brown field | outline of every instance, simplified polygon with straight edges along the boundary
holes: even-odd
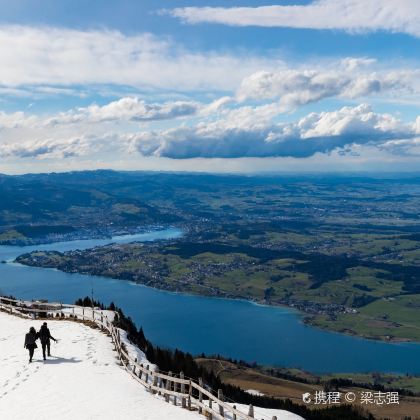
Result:
[[[324,386],[311,383],[307,384],[270,376],[251,368],[236,365],[230,362],[214,359],[207,359],[197,358],[197,363],[216,373],[224,382],[237,386],[245,390],[255,390],[260,392],[265,395],[283,399],[287,398],[296,403],[303,404],[302,398],[302,394],[308,392],[313,394],[317,391],[322,390]],[[400,404],[381,406],[371,404],[367,406],[361,405],[362,408],[366,409],[375,416],[378,420],[382,419],[399,420],[403,419],[407,416],[414,420],[420,420],[420,397],[416,397],[400,396]],[[360,388],[349,388],[343,387],[338,390],[344,392],[352,391],[357,394],[362,391],[370,391]],[[309,408],[322,408],[322,406],[310,404]]]

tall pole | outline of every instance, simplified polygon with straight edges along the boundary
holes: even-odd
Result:
[[[92,312],[92,316],[94,320],[94,297],[93,282],[93,278],[91,278],[91,298]]]
[[[94,307],[94,296],[93,283],[93,279],[91,279],[91,298],[92,310]]]

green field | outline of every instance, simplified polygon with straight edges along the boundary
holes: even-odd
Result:
[[[126,173],[100,171],[48,176],[6,177],[0,187],[3,199],[0,208],[0,243],[35,243],[89,234],[109,236],[115,232],[132,232],[144,225],[158,224],[179,226],[186,233],[182,239],[156,244],[114,246],[64,254],[36,254],[19,258],[23,263],[53,267],[66,271],[96,274],[134,281],[155,287],[183,292],[248,299],[268,304],[292,306],[302,311],[309,322],[322,328],[386,340],[420,340],[417,302],[420,295],[420,177],[371,178],[367,177],[311,176],[257,176],[253,177],[214,175]]]

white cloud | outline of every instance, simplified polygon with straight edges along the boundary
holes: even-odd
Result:
[[[411,139],[415,137],[415,124],[409,125],[403,123],[391,115],[374,113],[368,105],[362,105],[355,107],[345,107],[333,112],[312,113],[294,123],[275,124],[269,121],[275,114],[275,107],[271,105],[260,107],[244,107],[238,110],[233,110],[226,114],[224,119],[206,123],[201,123],[191,127],[183,126],[166,130],[141,132],[126,137],[143,155],[165,157],[177,159],[201,158],[277,157],[289,157],[304,158],[319,153],[327,153],[348,145],[379,145],[391,140],[402,139]]]
[[[83,122],[88,122],[95,123],[115,121],[138,121],[136,122],[163,120],[194,115],[201,107],[200,103],[178,101],[159,104],[149,104],[142,100],[140,100],[136,97],[125,97],[102,106],[96,104],[80,108],[59,114],[46,120],[45,124],[50,126],[64,124],[71,124]]]
[[[60,129],[70,125],[81,125],[86,124],[99,126],[100,123],[113,122],[120,123],[135,122],[139,123],[144,122],[168,120],[184,117],[192,116],[199,113],[204,114],[215,112],[223,107],[227,99],[223,98],[208,105],[207,106],[197,102],[188,101],[182,101],[166,102],[161,104],[153,103],[150,104],[135,97],[125,97],[102,106],[94,104],[86,107],[81,107],[58,113],[54,115],[41,117],[36,115],[30,115],[21,111],[12,113],[0,112],[0,131],[23,128],[29,129],[55,128]]]
[[[28,116],[23,112],[19,111],[19,112],[10,113],[0,112],[0,132],[5,129],[13,129],[25,126],[31,126],[35,125],[38,121],[38,117],[34,116]]]
[[[216,23],[237,26],[255,26],[342,30],[352,33],[384,31],[405,33],[420,38],[420,2],[416,0],[318,0],[306,5],[295,5],[287,6],[277,5],[257,7],[194,7],[176,8],[168,12],[173,16],[179,18],[184,22],[192,24],[203,23]]]
[[[20,112],[12,113],[0,113],[0,158],[60,158],[106,156],[117,156],[126,153],[132,156],[138,155],[176,159],[208,158],[281,157],[306,158],[318,153],[327,154],[340,149],[342,154],[348,149],[353,150],[356,145],[369,145],[395,154],[416,155],[418,146],[415,139],[420,135],[420,116],[411,124],[404,123],[393,115],[376,113],[367,105],[344,107],[336,111],[312,113],[294,122],[280,123],[275,121],[283,107],[277,102],[252,106],[229,107],[233,98],[224,97],[207,104],[191,102],[169,102],[161,104],[148,104],[134,97],[126,97],[103,106],[93,105],[50,116],[36,116]],[[163,129],[161,124],[151,122],[164,119],[173,119],[163,125],[170,128]]]
[[[420,70],[378,70],[374,71],[367,67],[371,64],[370,60],[353,59],[348,58],[336,63],[325,64],[322,68],[282,69],[275,71],[260,71],[244,78],[237,92],[237,97],[240,102],[250,99],[264,100],[269,99],[279,99],[281,107],[285,110],[290,110],[309,103],[317,102],[323,99],[333,97],[344,99],[352,99],[371,96],[392,97],[397,100],[404,96],[420,95]]]
[[[135,97],[125,97],[102,106],[92,105],[73,109],[53,115],[42,116],[19,112],[10,113],[0,112],[0,156],[4,158],[13,156],[23,158],[65,158],[77,156],[91,156],[107,152],[112,153],[124,151],[127,147],[126,142],[122,141],[124,134],[140,128],[144,122],[168,120],[201,114],[207,114],[209,110],[220,110],[227,99],[206,105],[196,102],[175,101],[159,104],[153,103],[149,104]]]
[[[233,55],[213,52],[203,53],[188,51],[168,39],[159,38],[150,34],[125,35],[120,32],[104,30],[87,31],[59,28],[1,25],[0,30],[0,80],[2,88],[15,88],[21,86],[46,86],[51,94],[51,85],[55,94],[59,88],[67,88],[72,85],[93,85],[110,84],[130,86],[138,88],[168,89],[176,91],[192,89],[234,90],[242,78],[262,68],[272,68],[279,65],[279,61],[243,54]],[[68,94],[73,92],[69,89],[64,92]]]
[[[25,139],[24,141],[14,142],[0,143],[0,155],[3,159],[11,156],[21,158],[45,158],[45,157],[58,159],[74,157],[85,155],[89,152],[93,152],[92,143],[92,139],[82,136],[75,136],[77,137],[59,138]]]
[[[105,95],[119,96],[124,92],[153,92],[167,95],[171,91],[171,99],[182,92],[189,94],[197,90],[224,91],[240,100],[253,99],[271,99],[277,97],[286,111],[302,105],[330,97],[353,98],[374,95],[394,95],[398,100],[418,94],[420,90],[420,70],[411,68],[381,69],[384,63],[376,63],[374,59],[364,57],[348,58],[303,66],[290,63],[288,67],[278,56],[263,57],[236,51],[228,53],[206,52],[191,52],[170,40],[147,34],[125,35],[117,31],[84,31],[59,28],[0,25],[0,55],[2,62],[0,69],[0,95],[38,98],[50,95],[60,96],[67,95],[86,97],[93,92],[101,92],[105,89]],[[166,118],[163,114],[176,112],[175,108],[183,115],[188,113],[190,101],[182,100],[170,110],[161,109],[162,105],[155,105],[160,109],[145,109],[150,106],[143,102],[145,110],[141,110],[142,103],[132,104],[138,114],[155,115],[152,119]],[[206,112],[215,112],[234,101],[231,97],[216,99]],[[74,111],[72,115],[64,113],[59,118],[69,120],[87,117]],[[90,110],[83,110],[84,114],[105,113],[108,109],[95,109],[93,105]],[[124,114],[129,103],[117,105],[125,108]],[[116,109],[108,110],[115,114]]]

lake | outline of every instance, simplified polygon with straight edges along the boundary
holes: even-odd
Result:
[[[95,299],[108,303],[113,301],[140,326],[143,326],[147,338],[158,345],[181,349],[196,354],[203,352],[207,354],[216,354],[262,364],[302,368],[316,373],[331,372],[358,372],[375,371],[420,374],[420,343],[388,343],[368,340],[322,330],[302,324],[301,315],[292,309],[258,305],[245,301],[193,296],[162,291],[125,281],[101,277],[64,273],[56,270],[24,266],[10,262],[19,255],[34,250],[50,250],[63,251],[89,248],[114,242],[151,241],[182,236],[181,230],[174,228],[140,234],[123,236],[105,240],[83,240],[24,247],[0,246],[0,260],[7,260],[8,264],[0,264],[0,294],[11,294],[24,299],[42,299],[72,303],[79,297],[90,296],[93,287]]]

